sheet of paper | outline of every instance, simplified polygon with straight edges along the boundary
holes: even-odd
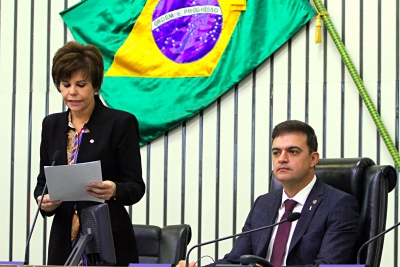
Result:
[[[82,163],[69,165],[49,166],[44,166],[49,195],[52,201],[58,200],[67,201],[95,201],[104,203],[104,200],[92,196],[86,193],[86,186],[91,185],[91,182],[102,182],[101,164],[100,161],[94,161],[92,162]]]

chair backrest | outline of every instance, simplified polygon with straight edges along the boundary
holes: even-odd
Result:
[[[357,253],[361,245],[373,237],[385,230],[387,211],[388,193],[395,187],[397,178],[395,169],[389,165],[376,165],[370,158],[339,158],[337,159],[321,159],[316,166],[315,173],[322,181],[336,188],[346,192],[354,196],[357,200],[360,208],[359,231],[356,244],[354,249],[352,261],[356,262]],[[384,242],[384,238],[382,237],[368,245],[361,253],[361,263],[364,263],[371,267],[379,266]],[[270,184],[270,191],[282,189],[282,184],[275,178],[271,171]]]
[[[169,263],[174,264],[179,262],[179,260],[184,260],[186,256],[187,246],[191,239],[191,229],[189,225],[185,224],[165,226],[162,228],[152,225],[145,225],[133,224],[137,244],[139,259],[139,263]]]

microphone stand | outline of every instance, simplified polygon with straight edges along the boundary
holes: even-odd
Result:
[[[28,265],[29,263],[29,244],[37,219],[40,208],[42,204],[44,195],[46,190],[47,190],[47,182],[46,182],[42,193],[41,195],[41,199],[38,206],[33,222],[33,223],[28,236],[25,250],[24,265]],[[54,166],[60,155],[60,151],[58,149],[53,155],[52,160],[52,162],[51,166]]]
[[[265,229],[279,225],[288,221],[291,222],[296,220],[300,217],[301,213],[292,213],[285,219],[271,225],[261,227],[247,231],[228,236],[209,241],[195,245],[191,247],[186,256],[186,267],[189,267],[189,256],[191,251],[195,248],[214,243],[228,239],[235,237]]]
[[[47,188],[47,183],[46,183],[43,190],[41,197],[41,199],[38,205],[39,208],[37,209],[32,226],[31,227],[31,231],[30,229],[29,235],[27,239],[27,243],[26,245],[25,252],[24,265],[28,265],[29,263],[29,259],[28,261],[29,255],[28,251],[29,249],[29,244],[31,237],[33,233],[33,230],[35,226],[37,220],[38,214],[40,210],[41,205],[42,205],[44,194]]]
[[[362,249],[367,245],[372,242],[379,238],[400,225],[400,222],[398,222],[398,223],[386,230],[377,235],[363,244],[358,251],[357,256],[357,264],[360,264],[360,257]]]

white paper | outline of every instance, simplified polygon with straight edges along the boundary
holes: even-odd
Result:
[[[49,166],[44,167],[49,194],[51,201],[59,200],[66,201],[95,201],[104,203],[104,200],[95,197],[86,193],[86,186],[90,186],[92,182],[102,182],[101,164],[100,161],[94,161],[92,162],[82,163],[69,165]]]

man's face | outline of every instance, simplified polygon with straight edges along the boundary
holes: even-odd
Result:
[[[276,178],[283,183],[284,186],[287,185],[298,187],[305,187],[311,180],[314,175],[314,167],[317,163],[319,158],[318,152],[312,152],[310,155],[309,148],[306,143],[307,139],[306,134],[299,132],[288,132],[276,137],[275,138],[272,143],[272,149],[273,171]]]

